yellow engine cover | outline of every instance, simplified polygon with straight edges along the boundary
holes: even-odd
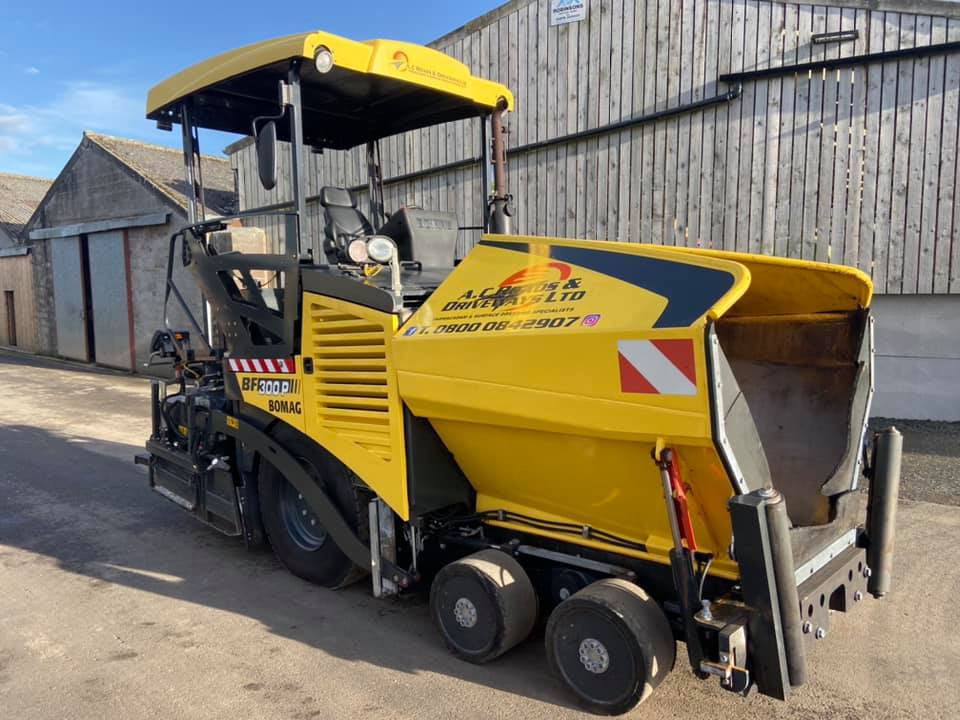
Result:
[[[391,347],[397,324],[397,316],[344,301],[311,293],[304,293],[302,311],[302,353],[312,360],[313,372],[303,376],[305,432],[351,469],[404,519],[409,519],[402,408],[393,365]]]
[[[395,315],[313,293],[304,293],[302,301],[302,355],[290,360],[228,360],[239,382],[244,401],[276,416],[307,435],[354,472],[404,519],[409,519],[405,452],[403,441],[403,414],[390,350],[398,321]],[[282,374],[274,374],[278,369],[291,370]],[[308,361],[313,368],[309,371],[304,367]]]

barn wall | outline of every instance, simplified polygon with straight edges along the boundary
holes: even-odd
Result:
[[[32,266],[33,260],[30,255],[0,257],[0,347],[13,345],[7,331],[7,314],[5,292],[13,291],[16,322],[16,346],[20,349],[31,352],[36,352],[38,347],[35,304],[33,280],[34,275]]]
[[[876,323],[876,393],[873,405],[873,415],[888,417],[960,421],[960,344],[956,341],[960,335],[960,295],[887,295],[877,297],[873,306]]]
[[[740,98],[676,117],[512,157],[509,178],[518,211],[513,228],[520,233],[650,242],[741,250],[855,265],[872,276],[878,292],[895,294],[960,293],[960,203],[956,203],[960,53],[746,82]],[[510,4],[436,42],[436,47],[468,64],[474,72],[506,83],[516,94],[517,110],[509,120],[511,147],[546,140],[713,96],[731,88],[717,79],[724,73],[960,40],[960,18],[891,11],[893,3],[842,2],[845,7],[743,0],[589,0],[587,21],[550,27],[549,0]],[[388,178],[479,155],[477,119],[383,140],[384,176]],[[461,225],[478,225],[482,216],[477,165],[387,186],[387,208],[409,203],[457,212]],[[363,157],[356,151],[309,156],[313,184],[362,184]],[[242,207],[255,207],[269,202],[256,183],[250,148],[237,153]],[[849,29],[860,32],[855,43],[812,45],[812,34]],[[928,2],[901,6],[948,13],[949,4]],[[476,233],[464,233],[462,252],[476,240]]]

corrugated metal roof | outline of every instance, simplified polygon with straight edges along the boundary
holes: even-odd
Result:
[[[36,208],[43,198],[53,181],[49,179],[6,173],[0,173],[0,225],[11,235],[16,237],[30,218]]]
[[[127,139],[98,134],[86,131],[84,137],[104,150],[141,176],[180,207],[186,208],[188,201],[184,176],[183,154],[180,150]],[[201,167],[207,216],[225,215],[237,211],[237,202],[233,171],[228,160],[224,158],[203,155]]]

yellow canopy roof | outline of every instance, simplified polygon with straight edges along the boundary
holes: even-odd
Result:
[[[147,118],[178,121],[177,107],[188,98],[192,103],[195,125],[248,135],[254,117],[278,113],[278,80],[285,79],[291,60],[302,59],[301,84],[306,142],[311,145],[344,148],[396,133],[493,111],[502,98],[512,110],[514,96],[504,85],[471,75],[468,66],[434,49],[394,40],[354,41],[328,33],[311,32],[266,41],[227,52],[193,66],[165,80],[148,92]],[[317,71],[314,60],[321,47],[332,51],[333,68],[324,75]],[[278,128],[283,136],[283,122]]]

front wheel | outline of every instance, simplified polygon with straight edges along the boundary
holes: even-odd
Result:
[[[533,628],[538,615],[538,600],[531,581],[522,567],[514,558],[499,550],[487,549],[448,564],[438,573],[432,584],[430,595],[431,615],[449,650],[459,658],[479,665],[492,660],[526,639]]]
[[[673,669],[676,647],[667,618],[652,598],[638,586],[621,579],[606,579],[595,582],[561,602],[550,616],[546,630],[546,647],[548,660],[553,670],[593,713],[609,715],[624,713],[645,700]]]
[[[301,578],[325,587],[336,588],[345,586],[362,578],[367,571],[355,565],[339,548],[315,515],[303,496],[274,466],[262,458],[259,475],[259,491],[262,519],[267,536],[278,559],[291,572]],[[311,440],[291,429],[282,427],[273,438],[301,463],[313,481],[331,498],[346,522],[365,543],[368,536],[364,493],[352,472]]]

